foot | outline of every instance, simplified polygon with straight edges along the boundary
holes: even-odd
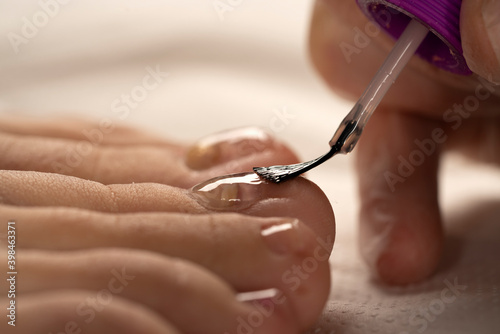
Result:
[[[327,198],[317,186],[302,178],[279,185],[263,182],[254,173],[244,173],[256,165],[285,164],[296,162],[295,156],[285,147],[258,129],[242,129],[212,136],[190,146],[170,143],[135,130],[82,122],[66,121],[45,123],[14,119],[0,120],[0,184],[0,212],[6,225],[8,219],[15,222],[16,314],[23,314],[15,323],[18,333],[45,332],[49,333],[72,332],[171,333],[299,333],[313,324],[321,312],[329,292],[330,281],[328,260],[335,236],[333,212]],[[1,244],[15,239],[2,234]],[[9,291],[5,279],[0,285],[1,291]],[[1,296],[2,305],[7,305],[11,299]],[[6,329],[8,325],[4,320],[0,327]]]

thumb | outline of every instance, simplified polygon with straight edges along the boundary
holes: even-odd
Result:
[[[433,273],[439,262],[443,245],[443,235],[437,195],[437,175],[440,152],[440,145],[446,138],[437,121],[425,119],[417,116],[401,112],[389,112],[380,108],[371,118],[357,147],[357,167],[361,204],[359,234],[360,252],[376,276],[386,283],[395,284],[406,284],[419,281]]]
[[[463,0],[461,10],[461,15],[460,26],[464,56],[470,69],[476,73],[494,83],[500,84],[500,0]]]

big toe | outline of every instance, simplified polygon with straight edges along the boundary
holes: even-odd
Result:
[[[207,181],[194,187],[193,192],[199,203],[209,210],[238,212],[247,215],[261,217],[289,217],[293,223],[265,226],[262,232],[271,248],[283,254],[264,259],[252,259],[247,265],[263,268],[257,275],[267,276],[273,285],[284,292],[293,308],[298,322],[303,329],[312,325],[321,312],[329,294],[330,282],[330,272],[328,260],[333,246],[335,235],[335,223],[332,208],[325,194],[313,183],[300,177],[282,184],[275,184],[262,180],[254,173],[243,173],[221,177]],[[249,248],[248,252],[258,255],[258,250],[253,251]]]

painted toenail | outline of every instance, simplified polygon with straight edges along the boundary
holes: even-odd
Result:
[[[240,173],[214,178],[194,186],[191,190],[191,194],[201,205],[210,210],[225,211],[238,211],[249,207],[261,199],[262,195],[262,189],[259,185],[267,183],[254,173]]]
[[[261,234],[268,247],[274,252],[282,255],[299,253],[305,249],[306,244],[304,236],[307,232],[303,233],[304,226],[302,226],[298,219],[289,219],[285,218],[282,221],[268,225],[262,226]]]
[[[254,127],[247,127],[214,134],[201,139],[188,150],[185,162],[188,167],[195,170],[203,170],[234,159],[240,157],[248,156],[264,151],[273,145],[273,140],[270,135],[260,128]]]
[[[270,288],[270,289],[259,290],[255,291],[241,292],[236,295],[236,299],[241,302],[248,302],[260,300],[265,300],[272,299],[281,295],[282,295],[282,292],[278,289],[274,288]]]

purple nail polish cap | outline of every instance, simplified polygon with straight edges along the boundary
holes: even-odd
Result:
[[[426,37],[416,52],[420,56],[431,63],[441,68],[454,73],[464,75],[470,75],[472,72],[468,67],[464,58],[461,43],[459,23],[461,0],[357,0],[358,4],[364,13],[372,20],[376,22],[388,33],[397,40],[411,19],[416,19],[425,25],[432,33]]]

